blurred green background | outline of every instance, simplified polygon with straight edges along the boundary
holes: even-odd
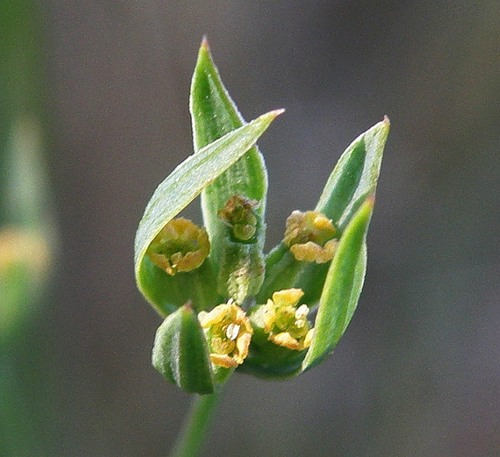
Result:
[[[500,131],[500,9],[497,1],[292,1],[44,0],[39,2],[39,21],[24,23],[33,33],[27,43],[40,51],[35,78],[43,83],[44,102],[32,108],[46,129],[46,147],[40,149],[49,179],[59,237],[48,288],[35,312],[16,331],[16,342],[3,343],[0,380],[19,379],[18,396],[12,396],[12,385],[0,392],[0,455],[8,457],[41,456],[167,456],[191,398],[162,380],[149,364],[153,335],[160,321],[136,290],[133,277],[133,238],[142,212],[156,185],[192,151],[188,101],[190,79],[202,34],[207,34],[223,79],[247,120],[275,107],[288,109],[259,142],[267,161],[270,181],[268,209],[269,247],[280,240],[286,216],[294,209],[311,209],[340,153],[357,135],[388,115],[392,122],[369,239],[368,275],[358,311],[334,355],[323,365],[294,380],[274,384],[238,374],[230,381],[205,452],[205,456],[344,456],[492,457],[500,454],[500,341],[498,212]],[[3,405],[33,420],[11,421]],[[5,441],[20,440],[14,452]],[[197,206],[187,213],[199,221]],[[1,77],[9,71],[2,57]],[[1,111],[2,128],[10,116]],[[1,40],[19,40],[4,33]],[[2,0],[2,7],[18,1]]]

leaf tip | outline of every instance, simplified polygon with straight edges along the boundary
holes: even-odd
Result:
[[[380,122],[381,126],[381,129],[386,138],[387,138],[388,135],[390,130],[391,123],[389,117],[386,115],[384,115],[384,117],[382,121]]]
[[[207,36],[205,33],[202,38],[201,44],[200,47],[200,51],[202,50],[208,52],[210,51],[210,48]]]
[[[375,199],[375,194],[371,194],[373,195],[368,196],[365,201],[365,205],[371,208],[373,208],[374,207],[376,198]]]
[[[280,109],[273,110],[267,113],[266,115],[273,119],[277,117],[286,111],[282,108]]]

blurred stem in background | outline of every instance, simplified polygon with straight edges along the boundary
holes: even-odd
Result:
[[[47,413],[50,409],[51,401],[45,390],[43,345],[36,331],[35,318],[43,308],[43,296],[48,277],[55,231],[50,209],[50,193],[48,188],[44,161],[45,127],[42,52],[42,24],[37,3],[31,0],[0,0],[0,444],[0,456],[49,456],[47,426]]]

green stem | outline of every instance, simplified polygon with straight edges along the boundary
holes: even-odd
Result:
[[[216,390],[213,394],[198,396],[194,398],[189,414],[178,438],[173,451],[170,457],[195,457],[199,454],[202,445],[207,433],[217,405],[220,397],[220,392]]]

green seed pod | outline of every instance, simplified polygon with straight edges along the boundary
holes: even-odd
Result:
[[[197,317],[190,305],[184,305],[166,318],[157,330],[152,355],[152,363],[155,368],[164,378],[190,393],[207,394],[214,393],[214,380],[205,336]]]
[[[286,379],[300,374],[303,360],[307,352],[306,350],[300,351],[290,349],[276,344],[269,340],[269,335],[262,327],[254,326],[254,332],[251,343],[249,353],[244,363],[237,368],[238,372],[249,374],[266,379]],[[251,321],[253,316],[250,316]]]

